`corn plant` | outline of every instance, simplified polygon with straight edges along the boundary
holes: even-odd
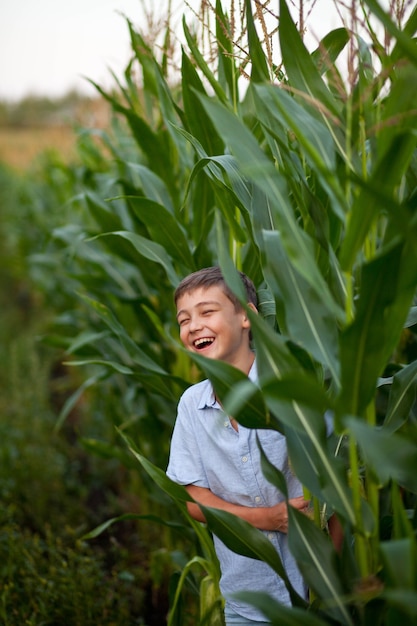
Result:
[[[374,0],[351,4],[351,21],[328,33],[313,52],[308,50],[284,0],[269,37],[264,11],[249,0],[244,2],[239,38],[235,31],[234,4],[228,17],[220,0],[216,2],[209,27],[211,59],[205,58],[193,29],[183,20],[185,38],[179,79],[169,83],[168,35],[161,58],[129,21],[133,59],[113,94],[96,88],[112,105],[116,124],[105,140],[114,160],[107,172],[90,170],[78,203],[84,211],[77,222],[55,232],[58,248],[68,253],[63,267],[87,308],[64,340],[69,360],[91,372],[83,387],[100,384],[103,406],[144,471],[142,478],[160,515],[170,515],[162,490],[175,500],[185,516],[186,493],[163,476],[178,394],[202,373],[210,378],[227,411],[245,426],[276,429],[286,434],[292,466],[314,504],[314,520],[290,510],[289,542],[312,593],[310,605],[300,601],[291,609],[276,604],[266,595],[250,597],[273,624],[392,624],[416,619],[417,591],[417,436],[415,404],[417,377],[415,332],[417,317],[415,298],[417,279],[416,160],[417,10],[386,11]],[[260,316],[250,315],[260,377],[258,388],[230,366],[184,353],[178,344],[172,293],[180,278],[194,269],[219,263],[231,288],[241,297],[235,267],[251,276],[258,288]],[[267,561],[292,589],[279,560],[262,534],[224,512],[205,510],[208,527],[236,551]],[[345,530],[342,551],[337,553],[322,525],[334,513]],[[208,569],[213,555],[204,530],[194,523]],[[265,458],[264,473],[286,494],[286,486]],[[115,454],[115,442],[88,444],[102,454]],[[276,37],[282,57],[278,63],[271,55],[271,38]],[[222,619],[205,606],[200,622]],[[139,67],[142,82],[139,88],[134,79]],[[210,569],[210,585],[218,574]]]

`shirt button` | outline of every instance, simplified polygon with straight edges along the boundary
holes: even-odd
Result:
[[[243,456],[242,458],[242,462],[245,463],[246,463],[248,459],[247,456]]]
[[[272,533],[268,533],[268,535],[267,535],[269,540],[273,540],[274,536],[274,534]]]
[[[227,427],[229,422],[228,421],[227,419],[225,422],[224,420],[224,426]]]
[[[256,496],[255,498],[255,502],[259,503],[261,499],[260,496]]]

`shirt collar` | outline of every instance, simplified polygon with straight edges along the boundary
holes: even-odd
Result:
[[[212,385],[209,380],[205,380],[206,384],[201,395],[200,401],[198,405],[198,409],[213,408],[221,408],[220,405],[216,399]],[[257,372],[256,357],[247,376],[252,382],[257,383]]]

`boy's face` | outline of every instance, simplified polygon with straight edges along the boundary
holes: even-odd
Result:
[[[180,338],[186,349],[203,355],[207,357],[224,361],[244,370],[249,353],[250,355],[249,336],[250,323],[244,309],[236,311],[234,305],[218,285],[206,288],[199,288],[184,294],[177,301],[177,318],[180,328]]]

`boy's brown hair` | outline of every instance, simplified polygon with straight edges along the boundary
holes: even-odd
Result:
[[[224,279],[220,268],[216,266],[204,268],[188,275],[180,282],[175,291],[174,298],[176,305],[178,300],[183,294],[191,292],[199,288],[208,288],[213,286],[217,286],[221,287],[225,294],[231,301],[234,305],[236,310],[243,309],[238,299],[227,285]],[[247,297],[247,302],[252,304],[257,308],[257,296],[255,287],[253,283],[243,272],[239,272]]]

